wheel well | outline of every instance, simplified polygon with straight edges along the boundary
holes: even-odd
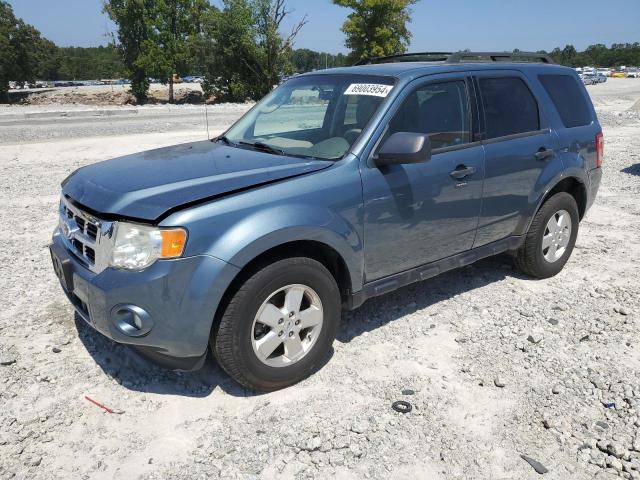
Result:
[[[582,219],[586,211],[587,199],[587,193],[586,188],[582,182],[573,177],[568,177],[559,182],[546,196],[543,203],[549,198],[555,194],[561,192],[566,192],[572,195],[574,198],[578,207],[580,221]]]
[[[304,240],[285,243],[272,248],[262,253],[245,265],[236,276],[227,289],[219,303],[214,322],[214,328],[229,302],[234,294],[248,278],[260,269],[276,261],[293,257],[306,257],[316,260],[325,266],[333,276],[341,293],[342,301],[346,300],[351,289],[351,281],[349,272],[345,262],[338,252],[326,244],[320,242]]]

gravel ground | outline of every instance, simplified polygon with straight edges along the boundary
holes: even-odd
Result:
[[[19,119],[20,110],[13,107],[0,128],[1,183],[0,286],[6,295],[0,319],[0,478],[30,479],[69,478],[118,478],[171,479],[220,478],[526,479],[539,478],[534,468],[547,470],[544,479],[640,478],[640,281],[640,113],[632,108],[640,98],[640,80],[623,79],[589,87],[605,131],[606,146],[604,179],[597,202],[582,223],[574,255],[560,276],[537,282],[515,272],[507,256],[490,259],[373,300],[345,316],[330,361],[310,379],[282,391],[258,396],[235,385],[211,360],[199,373],[177,374],[152,366],[123,346],[116,345],[75,319],[52,271],[46,247],[56,219],[60,180],[79,166],[129,152],[204,138],[202,123],[176,121],[171,112],[123,115],[127,120],[102,117]],[[218,132],[247,106],[221,106],[211,131]],[[407,400],[414,406],[408,415],[392,411],[392,401]],[[106,413],[84,397],[103,403],[117,413]]]

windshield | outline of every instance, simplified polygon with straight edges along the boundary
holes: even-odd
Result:
[[[253,148],[270,153],[335,160],[342,158],[352,145],[393,88],[394,79],[390,77],[357,75],[324,74],[296,77],[286,82],[271,92],[226,132],[221,140],[238,147]]]

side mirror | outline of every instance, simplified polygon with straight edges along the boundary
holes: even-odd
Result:
[[[398,132],[391,135],[384,143],[378,152],[374,160],[375,164],[379,167],[397,164],[407,164],[424,162],[430,160],[431,156],[431,143],[429,137],[423,134],[408,132]]]

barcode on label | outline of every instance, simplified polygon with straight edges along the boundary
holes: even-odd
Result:
[[[358,84],[352,84],[345,90],[344,95],[366,95],[382,97],[386,97],[392,89],[394,87],[390,85],[378,84]]]

